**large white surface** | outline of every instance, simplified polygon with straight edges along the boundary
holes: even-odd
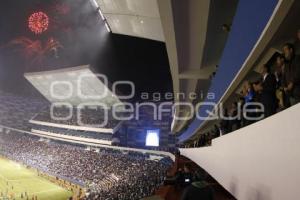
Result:
[[[109,108],[116,103],[121,103],[115,94],[107,87],[109,80],[101,75],[99,77],[90,70],[88,65],[82,66],[62,69],[49,71],[30,73],[24,74],[25,78],[47,99],[52,103],[68,103],[74,106],[77,106],[84,103],[101,103],[105,104]]]
[[[300,192],[299,188],[300,182],[300,125],[299,121],[300,117],[300,104],[264,120],[224,136],[214,139],[211,147],[184,149],[180,149],[182,155],[186,156],[197,163],[216,179],[220,184],[235,196],[238,200],[295,200],[300,198]]]
[[[164,41],[164,36],[157,3],[157,0],[95,0],[100,8],[108,23],[112,32],[114,33],[121,34],[138,37],[161,41]]]

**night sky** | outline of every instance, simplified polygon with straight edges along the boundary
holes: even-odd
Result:
[[[18,94],[24,93],[28,94],[37,93],[23,77],[24,72],[30,72],[50,70],[87,64],[91,64],[93,71],[107,75],[111,83],[117,80],[129,80],[134,82],[137,90],[137,100],[140,92],[158,92],[163,93],[172,91],[172,83],[165,44],[160,42],[144,39],[112,34],[107,33],[99,14],[95,12],[89,1],[83,0],[67,0],[63,1],[53,0],[29,0],[23,1],[17,0],[1,1],[0,13],[0,89]],[[53,52],[44,53],[41,61],[37,63],[34,56],[29,56],[23,45],[13,43],[16,41],[24,40],[25,37],[28,41],[39,43],[41,51],[45,49],[48,39],[53,38],[63,47],[58,49],[58,57],[54,57]],[[48,30],[42,34],[37,35],[29,30],[27,21],[29,16],[36,11],[41,11],[47,14],[50,20]],[[126,93],[127,88],[120,88],[122,93]]]

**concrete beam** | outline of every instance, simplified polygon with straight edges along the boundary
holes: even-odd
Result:
[[[194,69],[186,70],[180,73],[179,75],[179,79],[205,79],[203,80],[209,79],[212,74],[216,71],[216,67],[205,67],[201,69]]]

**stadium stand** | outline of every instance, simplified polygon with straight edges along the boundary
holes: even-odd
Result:
[[[153,198],[168,200],[267,200],[298,199],[300,179],[299,141],[300,85],[300,24],[299,20],[300,1],[294,0],[239,1],[185,0],[123,0],[116,1],[90,0],[71,4],[70,2],[40,3],[35,6],[46,11],[34,13],[27,19],[27,28],[15,34],[6,31],[1,34],[6,45],[0,44],[0,55],[1,83],[22,83],[5,88],[9,93],[0,90],[0,162],[5,159],[7,166],[22,167],[38,172],[38,176],[49,178],[72,200],[135,200]],[[13,190],[18,179],[8,179],[0,173],[0,199],[12,196],[8,190]],[[135,117],[123,121],[113,116],[112,109],[117,103],[121,112],[128,108]],[[18,91],[26,91],[40,92],[39,97],[18,95]],[[19,11],[28,14],[28,9],[35,0],[28,0],[29,4]],[[7,1],[6,6],[17,10],[17,2]],[[155,110],[165,103],[169,104],[161,110]],[[3,16],[9,14],[1,7]],[[17,22],[11,19],[7,26]],[[139,107],[141,102],[149,105]],[[31,200],[38,200],[34,194]],[[19,198],[23,199],[23,190]]]
[[[113,128],[118,125],[120,121],[114,119],[110,110],[103,110],[103,108],[98,107],[92,108],[94,109],[86,108],[81,108],[80,110],[75,108],[70,109],[66,107],[54,107],[52,113],[50,108],[46,108],[43,112],[37,114],[32,120],[34,121],[47,122],[57,124],[69,125],[78,126],[87,126],[96,127],[100,126],[102,128]],[[71,116],[68,118],[69,114]],[[106,118],[103,117],[106,116]]]
[[[259,69],[253,68],[249,73],[249,74],[253,73],[251,80],[247,78],[240,82],[240,86],[231,97],[230,100],[223,102],[223,105],[228,105],[230,101],[234,101],[229,106],[225,107],[222,112],[226,118],[220,120],[211,125],[194,140],[184,147],[202,147],[211,145],[211,141],[216,138],[235,131],[262,120],[291,107],[299,103],[299,99],[300,61],[300,56],[296,50],[296,45],[300,39],[297,35],[297,41],[293,43],[287,42],[281,44],[281,50],[278,50],[272,53],[272,56],[268,59],[266,64],[259,66]],[[247,109],[254,109],[254,112],[244,113],[240,116],[238,116],[238,112],[242,110],[246,103],[254,103],[263,105],[264,109],[262,112],[257,106],[247,106]],[[248,116],[256,119],[246,119],[245,115]],[[263,114],[262,118],[257,119],[261,114]]]
[[[30,130],[31,126],[30,127],[29,121],[35,114],[40,112],[48,105],[48,101],[41,99],[43,98],[36,98],[24,96],[21,96],[6,92],[0,90],[0,109],[1,113],[0,118],[1,123],[13,128],[18,128],[24,130]]]
[[[81,147],[64,144],[60,144],[56,142],[50,142],[40,141],[38,137],[33,137],[28,135],[11,132],[9,133],[0,133],[1,155],[26,165],[40,170],[45,173],[67,178],[75,183],[79,183],[87,188],[87,196],[83,199],[118,199],[122,200],[137,199],[152,195],[156,189],[161,185],[164,179],[166,171],[172,164],[172,160],[166,157],[158,161],[150,160],[148,155],[135,152],[125,152],[106,148],[101,148],[100,152],[88,151]]]

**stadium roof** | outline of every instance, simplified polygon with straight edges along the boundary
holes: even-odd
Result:
[[[157,0],[101,0],[93,0],[100,8],[101,13],[106,19],[109,25],[109,27],[113,33],[139,37],[160,41],[165,41],[158,7]]]
[[[47,99],[52,103],[63,103],[70,104],[75,106],[92,103],[100,103],[107,106],[107,108],[111,108],[111,106],[117,103],[121,103],[117,96],[110,90],[108,85],[108,81],[105,76],[98,77],[98,75],[94,73],[90,70],[88,65],[49,71],[30,73],[25,73],[24,75],[27,80]]]

